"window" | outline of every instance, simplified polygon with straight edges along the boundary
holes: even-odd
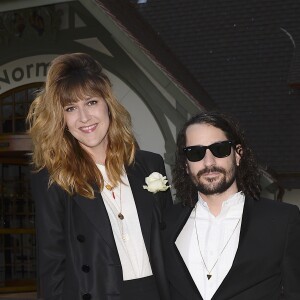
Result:
[[[35,97],[36,92],[37,92],[41,85],[41,83],[36,83],[34,84],[26,85],[7,92],[0,96],[0,134],[21,134],[26,132],[26,117],[31,103]]]

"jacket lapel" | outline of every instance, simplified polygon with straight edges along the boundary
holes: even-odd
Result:
[[[201,300],[203,299],[198,290],[183,259],[182,258],[180,253],[175,243],[178,236],[182,230],[190,215],[193,209],[190,207],[184,206],[180,215],[178,216],[176,226],[172,227],[174,230],[170,233],[171,237],[170,241],[173,248],[172,255],[175,256],[170,258],[178,263],[174,264],[174,268],[170,274],[170,280],[175,288],[177,286],[183,296],[184,295],[186,299],[191,300]]]
[[[142,233],[146,247],[149,254],[150,252],[150,240],[151,224],[153,208],[153,204],[156,199],[154,199],[155,195],[147,190],[143,189],[143,185],[145,185],[145,177],[149,176],[144,169],[137,160],[135,163],[128,167],[126,169],[127,174],[136,206]]]
[[[223,299],[225,290],[232,285],[232,282],[235,282],[234,277],[236,274],[240,274],[240,272],[237,272],[237,268],[239,268],[240,263],[247,254],[251,251],[245,244],[247,240],[246,236],[248,231],[252,208],[255,201],[251,198],[246,197],[243,211],[241,227],[238,247],[232,266],[225,278],[212,298],[212,300]],[[244,248],[247,252],[245,254]]]
[[[74,196],[74,199],[79,206],[86,215],[90,221],[94,226],[96,230],[102,237],[109,247],[116,250],[116,246],[109,218],[101,195],[99,192],[95,192],[95,199],[88,199],[82,196],[78,195]]]

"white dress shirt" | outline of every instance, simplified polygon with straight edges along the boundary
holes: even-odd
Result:
[[[152,275],[152,272],[140,225],[135,203],[131,189],[126,172],[124,170],[124,173],[121,177],[122,182],[120,191],[120,185],[119,185],[113,189],[113,193],[104,187],[103,191],[101,193],[110,221],[122,267],[123,275],[123,280],[128,280],[140,278]],[[98,168],[99,168],[106,183],[109,183],[108,177],[106,171],[105,166],[97,164]],[[117,215],[121,212],[125,219],[120,220]],[[114,192],[115,199],[113,196]]]
[[[213,296],[231,268],[238,247],[242,215],[245,198],[243,193],[240,192],[235,194],[223,203],[220,214],[216,217],[210,213],[207,203],[199,196],[198,202],[178,237],[176,241],[176,245],[196,285],[204,300],[210,300]],[[212,277],[208,280],[207,276],[208,272]],[[200,250],[202,254],[201,258]]]

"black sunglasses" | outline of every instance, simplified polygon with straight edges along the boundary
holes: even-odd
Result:
[[[201,146],[197,145],[195,146],[191,146],[183,148],[183,151],[189,161],[194,162],[199,161],[203,159],[206,153],[206,150],[209,149],[215,157],[219,158],[223,158],[229,156],[231,153],[231,149],[234,144],[232,141],[224,141],[220,142],[214,143],[208,146]]]

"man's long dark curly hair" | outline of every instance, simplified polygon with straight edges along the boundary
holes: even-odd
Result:
[[[243,192],[245,195],[253,197],[255,199],[259,199],[261,189],[260,186],[260,172],[256,160],[252,151],[246,143],[243,133],[236,122],[233,121],[230,117],[218,112],[201,112],[187,121],[179,133],[177,139],[177,146],[175,164],[172,171],[173,179],[173,185],[176,191],[176,198],[186,205],[194,207],[197,196],[197,190],[195,185],[190,178],[186,171],[186,166],[187,160],[183,150],[186,145],[186,131],[189,126],[195,124],[208,124],[220,129],[225,133],[226,137],[236,145],[241,145],[235,148],[235,151],[240,154],[241,158],[237,170],[236,177],[238,190]]]

